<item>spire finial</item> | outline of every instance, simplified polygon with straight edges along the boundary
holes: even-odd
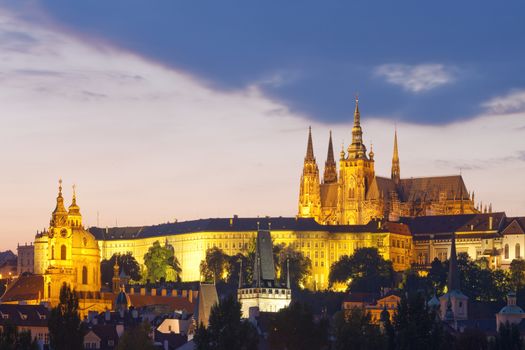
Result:
[[[59,182],[59,196],[62,196],[62,180],[60,177]]]
[[[449,268],[448,279],[447,284],[449,294],[453,290],[460,290],[460,284],[459,277],[457,269],[457,264],[456,241],[456,237],[455,233],[452,234],[450,251]]]
[[[314,156],[313,145],[312,137],[311,126],[309,126],[309,130],[307,147],[307,151],[306,155],[305,160],[311,161],[315,160]]]
[[[400,172],[399,155],[398,151],[397,130],[397,125],[395,126],[394,145],[392,162],[391,175],[391,179],[397,184],[400,180]]]

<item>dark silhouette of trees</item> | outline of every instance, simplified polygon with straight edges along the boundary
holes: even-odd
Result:
[[[154,350],[155,348],[152,340],[149,335],[151,330],[150,324],[144,322],[137,325],[126,330],[122,335],[118,343],[117,350]]]
[[[308,306],[302,303],[294,302],[289,307],[282,309],[273,315],[270,324],[269,342],[271,349],[280,350],[319,350],[328,348],[328,321],[323,319],[318,322],[315,321],[313,314]]]
[[[386,345],[386,338],[381,333],[379,325],[372,324],[370,314],[363,308],[357,307],[350,310],[346,315],[342,312],[337,313],[334,318],[334,334],[336,338],[335,345],[335,350],[340,350],[353,349],[357,350],[380,349],[384,349]]]
[[[195,347],[196,350],[246,350],[257,349],[257,345],[259,340],[257,330],[249,321],[241,319],[241,304],[236,300],[235,296],[229,296],[213,306],[210,312],[208,328],[206,328],[201,324],[197,329],[194,337]]]
[[[382,287],[391,287],[393,283],[393,270],[391,262],[383,259],[376,248],[360,248],[355,251],[353,255],[349,256],[343,256],[331,266],[329,277],[329,283],[341,282],[345,283],[350,280],[349,289],[354,292],[379,292]]]
[[[101,261],[101,276],[102,284],[111,285],[114,271],[115,262],[117,262],[120,269],[132,280],[136,281],[140,281],[142,277],[140,273],[140,265],[132,254],[129,252],[124,254],[113,254],[109,260],[105,259]]]
[[[51,347],[55,350],[72,350],[83,349],[83,341],[84,335],[78,310],[79,304],[78,297],[75,291],[70,288],[65,282],[60,291],[60,300],[58,305],[51,310],[48,324],[50,341]]]
[[[18,332],[17,327],[10,323],[5,323],[0,331],[0,350],[38,350],[38,345],[36,339],[32,339],[30,331],[24,331]]]

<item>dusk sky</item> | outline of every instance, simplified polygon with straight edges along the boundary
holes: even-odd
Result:
[[[298,190],[309,125],[312,129],[316,158],[322,174],[329,133],[332,129],[336,153],[350,142],[355,93],[359,93],[364,139],[368,147],[373,143],[377,175],[389,176],[394,130],[397,125],[402,177],[463,174],[468,189],[476,192],[476,200],[511,215],[525,215],[525,2],[443,1],[422,5],[420,1],[387,2],[311,1],[219,1],[198,3],[187,1],[90,0],[0,1],[0,209],[2,249],[15,249],[17,243],[31,242],[36,231],[47,227],[54,206],[59,177],[63,179],[67,206],[70,202],[72,184],[76,184],[79,204],[87,226],[101,226],[123,226],[157,224],[168,221],[231,216],[294,216],[297,211]]]

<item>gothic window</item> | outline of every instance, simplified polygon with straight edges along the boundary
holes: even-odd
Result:
[[[517,259],[521,258],[520,245],[518,242],[515,246],[515,258]]]
[[[87,283],[88,285],[88,273],[87,268],[85,265],[82,269],[82,284],[86,285]]]
[[[505,244],[504,251],[504,257],[505,259],[509,259],[509,248],[508,244]]]
[[[51,249],[51,260],[54,260],[55,258],[54,250],[54,246],[52,246]]]
[[[63,245],[61,247],[61,260],[66,260],[67,258],[67,254],[66,247],[67,246]]]

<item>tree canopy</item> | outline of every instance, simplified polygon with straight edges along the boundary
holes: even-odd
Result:
[[[83,340],[84,336],[79,313],[79,302],[78,297],[75,291],[71,290],[70,286],[64,283],[60,291],[59,304],[51,310],[48,324],[50,341],[51,347],[55,350],[72,350],[83,349]]]
[[[300,302],[294,302],[285,308],[272,315],[270,323],[269,343],[271,349],[282,350],[319,350],[328,348],[328,321],[323,318],[320,322],[316,322],[312,312],[308,305]]]
[[[124,254],[113,254],[110,259],[105,259],[101,261],[101,274],[102,284],[110,285],[111,284],[114,272],[114,266],[116,261],[120,269],[132,280],[137,281],[141,280],[140,266],[134,256],[129,252],[128,252]]]
[[[156,349],[151,338],[149,336],[151,329],[150,325],[148,323],[144,322],[128,329],[123,333],[118,342],[117,350],[151,350]]]
[[[353,349],[357,350],[380,349],[384,348],[386,344],[386,339],[382,336],[379,325],[372,324],[370,315],[364,308],[357,307],[350,310],[348,315],[341,311],[336,314],[334,318],[334,334],[336,339],[335,344],[335,350],[340,350]]]
[[[241,319],[241,304],[236,300],[235,296],[231,295],[221,300],[211,308],[208,327],[206,329],[201,323],[197,329],[194,337],[195,347],[196,350],[247,350],[256,349],[259,340],[256,328],[248,321]]]
[[[0,350],[39,350],[36,338],[32,339],[30,331],[24,331],[18,332],[17,327],[11,323],[8,322],[3,325],[0,331]]]
[[[144,257],[144,263],[146,267],[146,273],[145,278],[152,282],[167,281],[177,281],[180,273],[182,271],[178,260],[174,254],[174,250],[172,246],[167,244],[163,246],[156,240],[148,250]]]
[[[361,248],[356,250],[352,256],[343,256],[330,267],[329,282],[332,284],[336,282],[349,283],[349,289],[354,292],[379,292],[382,287],[391,287],[393,283],[393,270],[391,261],[384,260],[376,248]]]

